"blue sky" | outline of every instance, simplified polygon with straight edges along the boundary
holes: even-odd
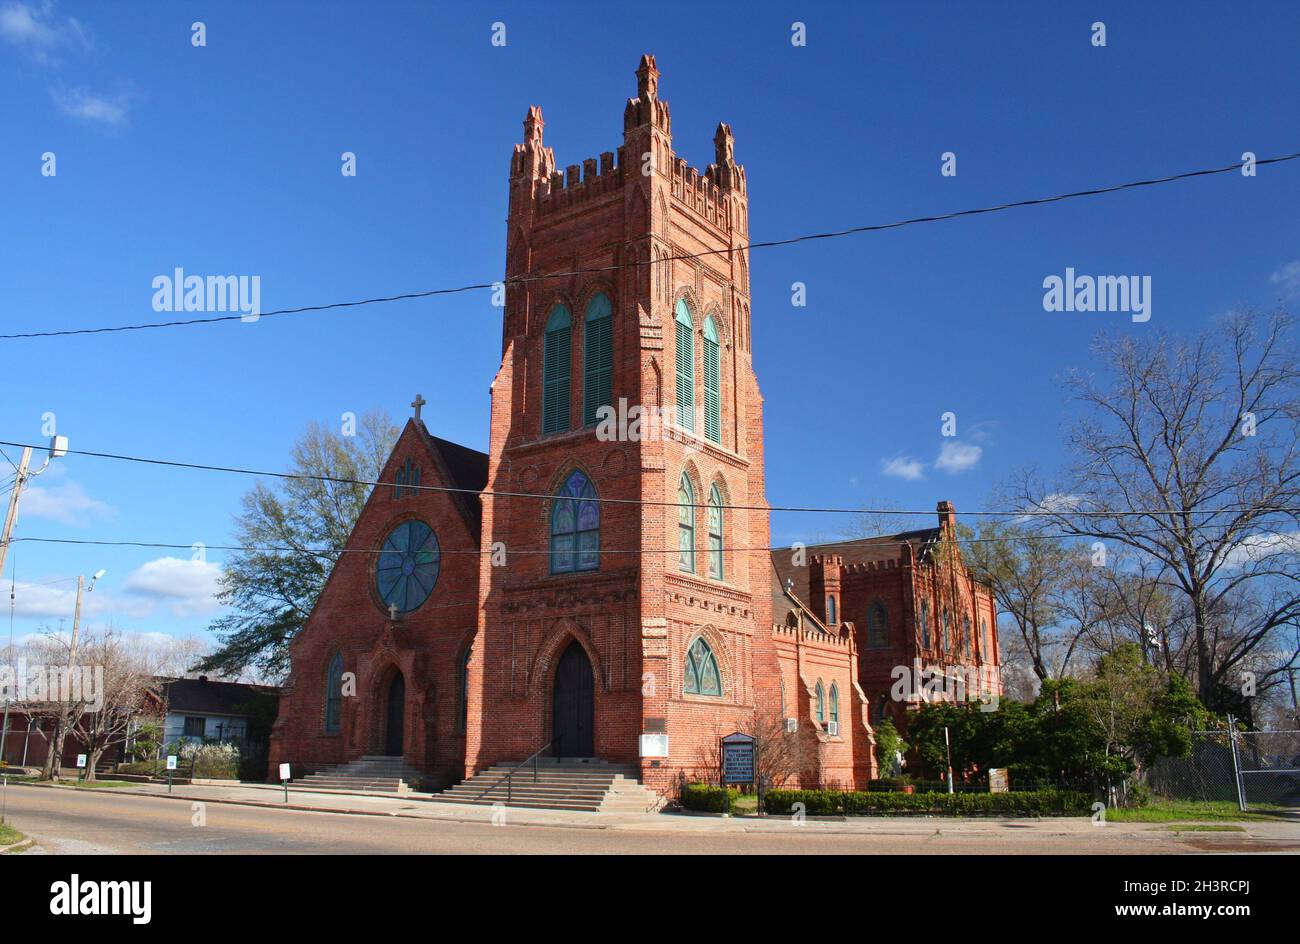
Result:
[[[315,3],[113,4],[0,0],[0,188],[3,333],[153,321],[151,280],[182,265],[188,272],[260,274],[263,310],[495,280],[503,269],[508,160],[528,105],[541,104],[560,166],[616,148],[639,54],[656,54],[679,153],[703,169],[718,120],[731,123],[750,186],[752,239],[763,240],[1038,196],[1294,151],[1300,7],[1292,3],[1048,4],[746,4],[744,15],[715,18],[699,4],[606,5],[599,16],[535,4]],[[1088,341],[1098,330],[1195,332],[1236,304],[1270,307],[1300,295],[1300,165],[1294,164],[1039,208],[752,253],[754,358],[765,398],[769,501],[782,504],[982,507],[995,483],[1025,463],[1056,467],[1065,405],[1056,377],[1088,362]],[[41,414],[51,410],[73,447],[279,470],[304,424],[379,407],[402,419],[417,389],[435,434],[485,448],[488,389],[499,358],[499,311],[480,293],[240,324],[1,343],[0,439],[40,441]],[[67,457],[26,492],[18,536],[224,544],[248,478]],[[89,615],[141,633],[200,634],[214,615],[207,595],[224,555],[212,551],[207,571],[178,570],[163,551],[16,543],[4,578],[23,584],[15,625],[20,636],[72,612],[69,576],[107,568]],[[1153,317],[1044,311],[1042,280],[1069,267],[1087,273],[1151,276]],[[775,541],[834,535],[842,520],[776,515]],[[940,415],[957,414],[957,446],[941,464]],[[341,152],[357,153],[357,177],[339,174]],[[942,152],[957,153],[957,176],[939,175]],[[190,45],[194,21],[207,24],[207,47]],[[1106,23],[1107,47],[1090,44],[1092,22]],[[808,307],[791,306],[793,282],[807,285]],[[792,22],[806,24],[807,46],[790,44]],[[41,176],[43,153],[55,152],[58,176]],[[506,46],[491,45],[493,22],[506,23]]]

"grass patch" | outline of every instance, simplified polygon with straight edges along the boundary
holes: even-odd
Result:
[[[117,780],[97,780],[93,781],[60,781],[61,784],[74,786],[80,789],[93,789],[126,787],[140,785],[129,782]]]
[[[1254,806],[1248,811],[1244,812],[1232,801],[1154,801],[1145,807],[1108,809],[1105,814],[1107,821],[1120,822],[1199,822],[1272,820],[1287,808],[1272,806]]]
[[[11,827],[7,825],[0,825],[0,846],[7,846],[25,839],[24,835]]]
[[[757,814],[758,810],[758,799],[755,793],[741,794],[736,800],[734,812],[740,814]]]

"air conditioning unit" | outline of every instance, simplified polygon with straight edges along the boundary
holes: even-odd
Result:
[[[798,728],[798,719],[793,717],[789,717],[785,719],[785,727],[786,733],[792,734],[797,732]]]
[[[827,724],[827,731],[830,736],[839,736],[839,721],[829,721]]]

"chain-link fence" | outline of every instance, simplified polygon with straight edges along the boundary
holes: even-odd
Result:
[[[1241,802],[1248,808],[1251,804],[1291,806],[1300,807],[1300,730],[1238,732],[1224,731],[1194,731],[1191,755],[1186,758],[1163,758],[1149,770],[1147,784],[1155,794],[1174,799]]]

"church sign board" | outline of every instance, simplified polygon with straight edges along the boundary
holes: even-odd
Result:
[[[1008,768],[990,768],[988,772],[989,791],[992,793],[1005,793],[1009,792]]]
[[[722,780],[724,785],[745,784],[753,783],[755,778],[755,740],[752,736],[737,732],[721,738],[721,760]]]

